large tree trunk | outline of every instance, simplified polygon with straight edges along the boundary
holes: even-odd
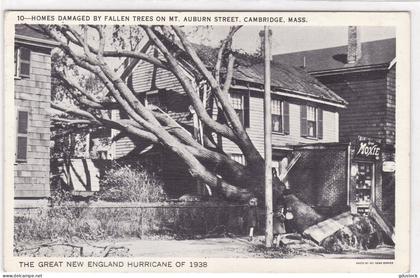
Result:
[[[42,31],[56,41],[63,54],[74,62],[75,70],[65,64],[58,65],[59,78],[65,80],[66,89],[70,91],[73,99],[82,105],[81,107],[65,107],[59,102],[52,104],[52,107],[77,117],[94,125],[112,128],[154,144],[160,144],[179,157],[189,169],[191,176],[207,184],[224,195],[227,199],[245,202],[256,195],[260,200],[260,204],[264,204],[264,161],[248,135],[238,116],[230,103],[229,94],[234,71],[235,58],[229,50],[233,36],[240,27],[231,27],[229,34],[223,42],[218,54],[214,75],[209,71],[207,65],[199,57],[181,29],[177,26],[140,26],[149,40],[163,56],[162,58],[140,52],[117,49],[109,51],[109,46],[105,47],[105,26],[89,25],[80,26],[56,25],[50,26],[40,25]],[[142,103],[135,92],[126,84],[126,80],[107,63],[106,57],[134,58],[142,60],[171,72],[179,82],[207,132],[227,139],[235,143],[245,156],[247,162],[246,166],[239,164],[223,153],[217,151],[208,146],[203,146],[197,143],[187,131],[181,130],[173,120],[154,111]],[[212,94],[226,119],[225,123],[211,117],[196,90],[198,81],[204,81],[210,86]],[[106,97],[89,92],[81,82],[72,82],[67,73],[72,72],[74,77],[79,75],[78,69],[89,72],[97,78],[108,92]],[[311,212],[309,207],[296,199],[293,203],[297,214],[302,221],[313,222],[318,220],[317,215]],[[188,55],[188,62],[197,74],[196,79],[192,81],[182,66],[184,57]],[[122,110],[129,115],[130,120],[111,119],[108,112],[115,109]],[[169,31],[165,34],[174,33],[182,46],[177,52],[171,40],[158,30]],[[273,186],[274,200],[278,200],[282,192],[278,184]],[[88,31],[96,30],[99,40],[92,42]],[[226,48],[228,59],[224,59]],[[179,55],[179,51],[183,51],[185,55]],[[224,79],[223,85],[220,79]]]

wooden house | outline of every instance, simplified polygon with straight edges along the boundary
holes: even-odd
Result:
[[[277,167],[279,174],[287,166],[293,146],[308,143],[330,143],[339,141],[339,115],[342,109],[346,107],[346,101],[316,79],[301,69],[272,62],[272,87],[273,167]],[[176,77],[170,72],[144,61],[132,60],[124,74],[131,88],[146,105],[151,104],[159,107],[180,123],[184,128],[188,129],[197,136],[201,124],[196,117],[188,97]],[[230,95],[231,102],[241,119],[250,137],[260,153],[264,156],[263,145],[264,138],[263,121],[263,101],[264,67],[261,62],[243,62],[235,70]],[[180,170],[181,165],[173,160],[170,154],[164,154],[161,159],[170,183],[178,183],[177,188],[190,183],[186,181],[185,171]],[[112,144],[112,157],[117,159],[143,150],[135,148],[130,138],[123,138]],[[223,138],[219,143],[224,152],[240,163],[246,163],[242,154],[235,144]],[[201,45],[196,45],[197,52],[203,59],[205,63],[211,67],[215,50]],[[197,94],[205,95],[208,88],[203,80],[195,80],[186,61],[184,69],[197,89]],[[153,46],[146,44],[143,50],[155,55],[160,55]],[[217,105],[213,105],[209,112],[213,118],[217,117]],[[115,112],[114,117],[128,117],[123,113]]]
[[[14,80],[14,89],[16,113],[16,144],[14,174],[15,199],[42,199],[50,196],[50,184],[49,180],[50,158],[50,118],[49,114],[51,95],[51,51],[56,45],[55,43],[43,35],[25,25],[15,25]]]

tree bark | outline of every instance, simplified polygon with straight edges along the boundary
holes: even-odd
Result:
[[[229,50],[233,36],[240,27],[232,27],[218,54],[215,76],[209,71],[179,28],[175,26],[161,28],[172,28],[183,46],[184,54],[189,55],[195,71],[200,73],[211,88],[211,99],[217,100],[218,105],[228,122],[222,122],[211,117],[195,89],[194,85],[181,66],[181,56],[168,50],[169,46],[160,40],[163,34],[158,34],[155,27],[141,26],[149,37],[151,43],[162,53],[164,58],[158,58],[147,54],[124,50],[109,50],[105,45],[105,33],[102,26],[81,26],[82,34],[73,26],[49,26],[41,25],[43,32],[58,42],[63,54],[74,62],[74,67],[89,72],[97,77],[108,91],[109,99],[101,101],[85,90],[82,85],[74,82],[59,70],[56,70],[75,100],[89,109],[81,109],[77,107],[64,107],[59,103],[53,103],[52,107],[77,117],[84,123],[89,122],[97,126],[103,126],[118,130],[132,138],[138,138],[154,144],[160,144],[175,154],[186,164],[191,176],[220,192],[228,199],[242,202],[246,202],[255,195],[262,201],[264,197],[264,160],[252,142],[229,100],[229,91],[234,69],[234,56],[229,52],[229,58],[226,65],[222,65],[224,52]],[[246,165],[242,165],[214,147],[203,146],[198,143],[172,119],[145,106],[128,86],[123,78],[107,64],[106,57],[134,58],[142,60],[169,71],[177,78],[189,98],[209,137],[214,133],[220,138],[227,138],[237,145],[246,158]],[[116,108],[129,114],[130,120],[121,120],[110,119],[106,112]],[[88,41],[88,28],[95,29],[99,36],[99,42],[95,48]],[[274,201],[281,195],[283,189],[273,185]],[[226,70],[224,83],[220,85],[220,73],[223,66]],[[294,201],[297,207],[310,211],[307,205]],[[67,68],[74,73],[78,71],[62,63],[57,68]],[[319,217],[311,212],[309,219],[316,221]]]

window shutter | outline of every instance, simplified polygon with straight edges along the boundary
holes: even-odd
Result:
[[[290,134],[290,127],[289,110],[289,103],[285,101],[283,103],[283,128],[284,128],[283,132],[286,134]]]
[[[307,107],[308,106],[304,105],[299,106],[301,107],[301,122],[301,135],[302,137],[306,137],[307,135]]]
[[[29,115],[27,111],[18,111],[17,126],[17,141],[16,160],[21,161],[23,161],[27,159],[27,151],[28,137],[27,139],[29,120]]]
[[[17,77],[18,77],[19,73],[18,72],[18,62],[19,48],[16,48],[15,46],[14,57],[14,76]]]
[[[246,95],[245,93],[243,100],[244,98],[243,110],[244,108],[244,126],[245,128],[249,128],[250,126],[250,106],[249,102],[250,100],[249,91]]]
[[[29,49],[24,47],[23,47],[19,49],[19,71],[20,69],[19,75],[22,77],[30,77],[30,59],[31,53]]]
[[[324,138],[323,137],[323,110],[321,108],[317,108],[317,137],[320,139]]]
[[[130,74],[127,79],[127,86],[128,86],[130,90],[134,92],[133,83],[133,78],[132,74]]]

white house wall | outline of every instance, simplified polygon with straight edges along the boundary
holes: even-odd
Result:
[[[288,135],[276,133],[273,133],[272,138],[272,142],[274,146],[278,146],[295,145],[299,143],[315,143],[338,142],[338,112],[326,110],[324,107],[323,112],[323,139],[313,139],[301,137],[300,132],[300,104],[289,102],[290,133]],[[264,156],[264,112],[263,97],[250,96],[250,127],[246,129],[252,141],[260,153]],[[241,153],[238,147],[230,141],[224,138],[223,141],[223,149],[226,153],[239,154]]]

